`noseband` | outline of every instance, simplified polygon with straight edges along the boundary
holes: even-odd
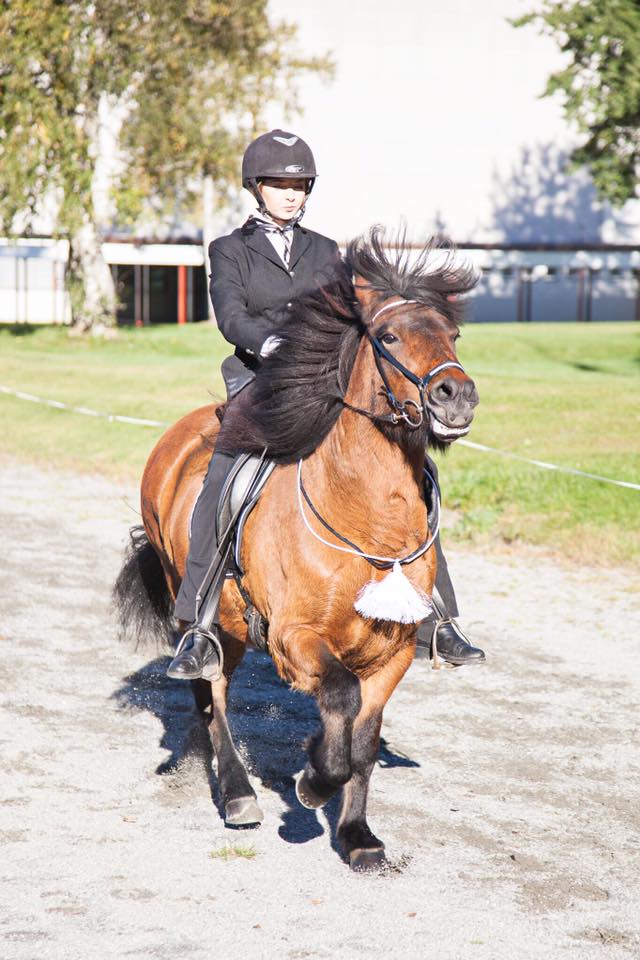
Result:
[[[377,369],[383,383],[388,402],[393,412],[389,415],[378,415],[360,408],[356,408],[343,401],[348,408],[367,416],[371,419],[396,424],[404,421],[412,430],[420,427],[429,411],[434,411],[425,391],[433,379],[445,369],[455,368],[464,373],[464,369],[458,361],[446,361],[436,365],[423,377],[419,377],[401,363],[388,351],[377,337],[371,335],[367,329],[366,334],[372,347]],[[416,386],[419,392],[420,404],[409,398],[401,402],[395,397],[381,361],[385,360],[402,374],[404,378]],[[418,301],[405,299],[383,305],[368,322],[371,326],[379,315],[389,309],[407,303],[414,303]]]

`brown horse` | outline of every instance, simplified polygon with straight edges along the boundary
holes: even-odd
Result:
[[[376,230],[350,245],[347,259],[358,280],[320,291],[294,306],[277,351],[264,362],[254,382],[228,406],[218,440],[223,448],[266,452],[279,463],[247,522],[242,546],[243,590],[268,623],[268,650],[282,679],[316,698],[323,726],[310,745],[306,767],[297,782],[297,797],[307,807],[319,807],[343,787],[338,837],[353,869],[366,869],[384,863],[384,845],[369,829],[366,818],[368,782],[377,754],[384,706],[414,659],[417,625],[396,614],[385,617],[385,604],[395,605],[388,589],[380,594],[381,610],[373,616],[357,612],[353,603],[368,583],[383,581],[393,559],[409,559],[394,575],[415,599],[430,596],[435,576],[435,551],[429,548],[428,507],[423,475],[425,451],[429,445],[441,448],[468,431],[477,399],[476,387],[457,362],[455,352],[462,306],[455,296],[474,287],[474,270],[456,266],[451,252],[429,245],[414,262],[405,248],[388,255]],[[218,427],[213,405],[186,415],[165,433],[150,456],[142,482],[144,532],[122,573],[116,592],[132,614],[142,611],[133,580],[134,569],[143,573],[145,596],[154,601],[164,624],[171,618],[160,571],[150,572],[150,543],[160,561],[170,596],[175,599],[187,555],[189,521]],[[218,779],[229,824],[260,823],[263,815],[230,735],[225,713],[228,685],[248,642],[244,600],[235,582],[226,581],[220,611],[224,657],[223,678],[211,684],[196,680],[198,703],[203,707],[218,763]]]

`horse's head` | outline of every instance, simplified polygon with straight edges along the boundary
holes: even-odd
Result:
[[[476,386],[457,360],[455,343],[459,335],[462,308],[455,298],[461,293],[472,288],[478,280],[469,265],[453,266],[453,252],[428,245],[412,263],[405,245],[392,261],[388,258],[379,233],[374,230],[367,241],[354,241],[348,254],[354,271],[354,286],[365,328],[363,350],[370,350],[371,373],[377,382],[372,413],[381,421],[411,431],[426,430],[426,442],[436,446],[447,445],[469,431],[478,399]]]

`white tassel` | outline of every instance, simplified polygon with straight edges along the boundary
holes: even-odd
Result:
[[[432,606],[427,595],[413,585],[403,573],[400,563],[396,561],[390,573],[380,581],[370,580],[359,592],[354,606],[357,612],[365,618],[393,621],[401,623],[418,623],[431,613]]]

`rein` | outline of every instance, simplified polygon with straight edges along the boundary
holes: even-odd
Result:
[[[376,367],[383,383],[386,396],[393,413],[380,415],[366,409],[353,406],[341,398],[343,404],[346,408],[363,415],[374,421],[391,423],[395,425],[402,421],[406,422],[410,429],[418,429],[431,409],[431,405],[425,391],[435,376],[446,369],[455,368],[464,373],[464,369],[458,361],[446,361],[436,365],[421,378],[407,368],[391,354],[377,337],[372,336],[367,328],[366,333],[373,350]],[[386,361],[401,373],[403,377],[416,386],[419,392],[420,404],[409,398],[399,402],[393,391],[383,367],[382,360]],[[388,309],[408,303],[417,303],[414,300],[405,299],[389,303],[380,308],[369,321],[370,326],[379,315]],[[412,417],[411,408],[414,412]]]
[[[403,558],[381,557],[367,553],[351,541],[335,530],[316,508],[303,484],[302,477],[302,460],[298,460],[297,469],[297,487],[299,508],[302,519],[309,532],[319,541],[332,549],[361,557],[380,570],[391,569],[396,563],[402,565],[411,563],[427,552],[432,545],[438,534],[440,522],[440,507],[441,501],[439,488],[436,480],[425,465],[424,470],[425,479],[430,482],[433,493],[433,510],[435,514],[435,520],[433,524],[433,531],[421,545],[411,553]],[[334,544],[321,537],[311,526],[304,511],[303,498],[318,521],[334,536],[342,542],[345,546]]]

